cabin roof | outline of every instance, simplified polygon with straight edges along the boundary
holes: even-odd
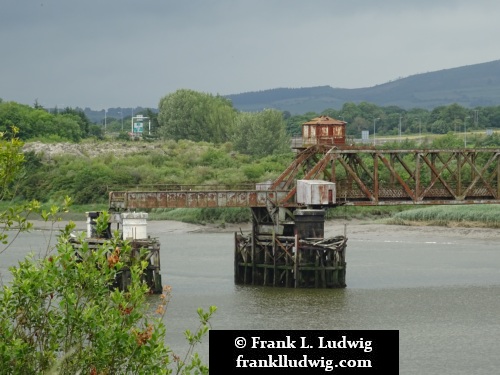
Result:
[[[320,116],[310,120],[307,122],[303,123],[303,125],[344,125],[347,123],[344,121],[338,120],[330,117],[328,116]]]

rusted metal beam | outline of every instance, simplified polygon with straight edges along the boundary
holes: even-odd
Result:
[[[328,148],[315,145],[301,152],[296,159],[273,183],[269,190],[205,190],[201,186],[195,191],[184,190],[180,191],[116,191],[110,193],[110,208],[119,209],[186,207],[262,207],[267,209],[274,215],[278,207],[298,207],[295,197],[297,177],[300,171],[306,171],[303,179],[323,179],[336,183],[337,204],[364,205],[426,204],[430,205],[447,204],[474,204],[497,203],[500,199],[500,149],[464,149],[442,150],[433,149],[391,150],[375,149],[371,147],[364,149],[339,149],[334,147]]]
[[[467,195],[473,188],[479,180],[482,180],[485,186],[492,196],[498,198],[494,190],[488,182],[483,176],[488,168],[492,164],[495,159],[498,159],[498,154],[496,154],[490,158],[480,171],[478,170],[476,165],[472,161],[472,159],[467,156],[465,157],[473,172],[476,172],[473,174],[474,178],[466,190],[465,189],[464,195]]]
[[[435,164],[428,160],[428,158],[424,156],[423,159],[424,161],[429,167],[432,172],[433,177],[430,183],[427,187],[422,193],[422,198],[425,197],[435,184],[438,179],[443,185],[449,191],[450,195],[457,199],[457,197],[454,192],[449,185],[444,179],[442,176],[443,169],[447,169],[447,165],[444,165],[442,169],[439,171],[435,168]]]
[[[282,185],[286,186],[290,186],[299,171],[300,167],[304,165],[307,160],[317,154],[320,150],[315,146],[306,149],[299,153],[296,158],[282,173],[277,179],[275,179],[270,189],[277,189]]]
[[[374,201],[374,198],[372,193],[369,189],[363,182],[350,166],[341,158],[337,159],[344,168],[350,177],[352,177],[356,182],[361,190],[370,201]]]
[[[396,172],[394,168],[387,160],[383,155],[379,155],[379,157],[387,168],[388,168],[391,173],[391,178],[395,178],[403,188],[411,199],[415,200],[414,192],[412,190],[405,182],[400,175]]]
[[[268,207],[269,204],[277,206],[279,201],[290,192],[287,191],[253,190],[255,191],[199,191],[195,192],[175,191],[164,191],[160,192],[148,191],[110,192],[109,195],[110,208],[117,210],[129,209],[168,208],[193,208],[238,207]]]

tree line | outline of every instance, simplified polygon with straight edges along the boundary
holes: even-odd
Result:
[[[431,110],[417,108],[406,110],[396,106],[381,107],[367,102],[356,103],[345,103],[340,110],[326,109],[319,115],[325,115],[342,120],[347,122],[346,127],[346,134],[354,138],[361,138],[361,132],[365,130],[372,134],[375,130],[376,134],[389,136],[393,135],[428,134],[447,134],[448,132],[459,133],[467,131],[473,131],[500,128],[500,106],[468,108],[455,104],[444,106],[439,106]],[[301,134],[301,125],[319,114],[312,112],[301,115],[291,116],[285,112],[288,133],[294,135]]]
[[[360,138],[363,130],[382,135],[444,134],[500,128],[500,106],[466,108],[456,104],[437,107],[431,110],[417,108],[406,110],[395,106],[381,107],[367,102],[355,103],[345,103],[340,110],[328,108],[320,113],[312,112],[292,116],[289,112],[269,109],[258,112],[243,112],[236,110],[229,98],[185,89],[181,89],[160,99],[157,111],[146,109],[141,113],[151,120],[151,134],[146,135],[163,140],[185,140],[210,142],[216,144],[231,142],[237,151],[258,157],[282,152],[289,144],[290,137],[299,136],[304,122],[321,115],[325,115],[346,121],[346,134],[352,138]],[[46,110],[36,103],[33,107],[12,102],[8,102],[0,100],[0,131],[8,134],[12,125],[19,127],[18,137],[24,141],[38,139],[53,141],[65,141],[78,142],[87,138],[103,139],[110,135],[104,132],[112,132],[122,140],[130,139],[127,134],[129,127],[123,127],[123,122],[130,123],[131,117],[117,118],[109,118],[107,126],[101,123],[91,123],[82,111],[70,108]]]
[[[151,120],[151,129],[144,130],[144,138],[162,140],[187,140],[197,142],[208,142],[218,145],[228,142],[233,143],[235,151],[257,157],[282,153],[289,149],[289,137],[286,131],[286,124],[281,112],[273,109],[266,110],[256,113],[248,113],[238,112],[227,99],[191,90],[179,90],[173,94],[168,95],[160,100],[158,113],[148,109],[143,114]],[[85,139],[106,139],[110,136],[107,132],[114,132],[116,137],[121,140],[130,140],[128,129],[124,129],[122,122],[131,119],[110,119],[110,124],[92,124],[86,117],[83,111],[69,108],[49,111],[36,104],[32,107],[12,102],[0,101],[0,132],[9,135],[13,126],[19,129],[18,138],[24,141],[34,140],[79,142]]]

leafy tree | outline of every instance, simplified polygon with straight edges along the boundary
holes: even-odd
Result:
[[[500,106],[495,106],[491,107],[481,108],[479,113],[479,117],[482,124],[484,124],[483,127],[488,128],[500,128]]]
[[[88,132],[89,137],[94,137],[101,140],[104,139],[104,131],[101,125],[91,125],[89,128],[89,134]]]
[[[363,117],[370,119],[380,118],[384,118],[385,116],[385,112],[379,107],[371,103],[365,102],[361,102],[358,106],[361,113],[363,113]]]
[[[4,140],[4,133],[0,133],[0,201],[14,197],[13,196],[13,183],[18,176],[22,168],[22,165],[24,161],[24,155],[22,152],[23,143],[16,137],[18,130],[15,126],[12,130],[13,137],[9,140]]]
[[[151,123],[151,133],[153,134],[157,133],[158,130],[160,126],[159,127],[158,117],[158,113],[148,108],[144,112],[144,116],[148,117],[150,119]]]
[[[268,109],[258,113],[240,113],[237,118],[235,131],[233,141],[235,150],[252,156],[261,157],[267,155],[290,152],[290,139],[285,130],[285,124],[281,112],[272,109]]]
[[[18,130],[17,136],[22,139],[30,136],[32,129],[31,124],[27,123],[27,119],[28,115],[32,110],[29,106],[20,104],[13,102],[2,102],[0,105],[0,131],[7,135],[8,135],[13,127],[16,127]]]
[[[447,134],[441,137],[435,139],[432,143],[432,148],[437,149],[449,149],[460,148],[464,146],[464,144],[463,139],[462,139],[458,137],[453,133],[452,132],[448,132]]]
[[[55,116],[54,121],[54,127],[53,134],[59,136],[61,139],[70,141],[77,142],[81,140],[83,136],[82,129],[83,125],[78,123],[78,117],[71,115],[66,115],[64,114],[62,115]],[[88,136],[88,131],[84,134]]]
[[[342,115],[344,116],[347,121],[351,121],[355,118],[359,116],[361,117],[362,115],[361,110],[355,103],[349,102],[348,103],[344,103],[341,110]]]
[[[451,124],[447,124],[446,121],[440,119],[435,121],[431,124],[431,132],[437,134],[445,134],[452,130],[450,125],[453,125]]]
[[[449,131],[455,131],[459,130],[462,126],[464,120],[468,115],[468,110],[465,108],[457,104],[453,104],[448,106],[440,106],[435,108],[431,111],[429,120],[432,124],[436,124],[440,130],[441,134],[443,134]]]
[[[80,130],[80,136],[84,138],[89,136],[90,132],[91,122],[85,114],[83,110],[79,109],[73,109],[68,107],[58,113],[62,116],[69,117],[75,120],[79,126]]]
[[[361,132],[364,130],[369,130],[371,134],[372,132],[369,125],[371,125],[369,121],[364,118],[360,116],[355,116],[353,120],[346,125],[346,133],[349,135],[353,135],[359,137],[361,137]]]
[[[40,107],[33,108],[12,102],[0,103],[0,131],[7,132],[14,126],[18,129],[18,137],[23,140],[38,138],[50,138],[60,140],[67,140],[77,142],[84,136],[88,135],[87,127],[88,123],[80,117],[84,114],[77,114],[68,109],[69,113],[52,114]]]
[[[222,97],[183,89],[162,98],[159,105],[158,123],[160,127],[159,133],[163,138],[176,140],[185,139],[197,142],[202,141],[217,143],[222,143],[228,141],[231,135],[236,113],[230,101]]]

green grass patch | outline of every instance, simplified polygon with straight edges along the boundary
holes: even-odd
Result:
[[[331,220],[338,219],[351,220],[355,219],[362,220],[373,220],[389,218],[398,213],[412,208],[414,206],[398,205],[393,206],[373,206],[375,207],[367,206],[363,207],[359,206],[342,206],[331,208],[326,211],[325,220]]]
[[[385,222],[389,224],[410,225],[413,223],[424,223],[428,225],[451,226],[479,226],[495,228],[500,228],[500,206],[493,204],[483,204],[479,205],[440,206],[421,208],[406,210],[395,214]]]
[[[177,208],[175,209],[154,209],[149,212],[148,219],[153,220],[172,220],[196,224],[208,224],[243,223],[251,221],[251,212],[249,208]]]

